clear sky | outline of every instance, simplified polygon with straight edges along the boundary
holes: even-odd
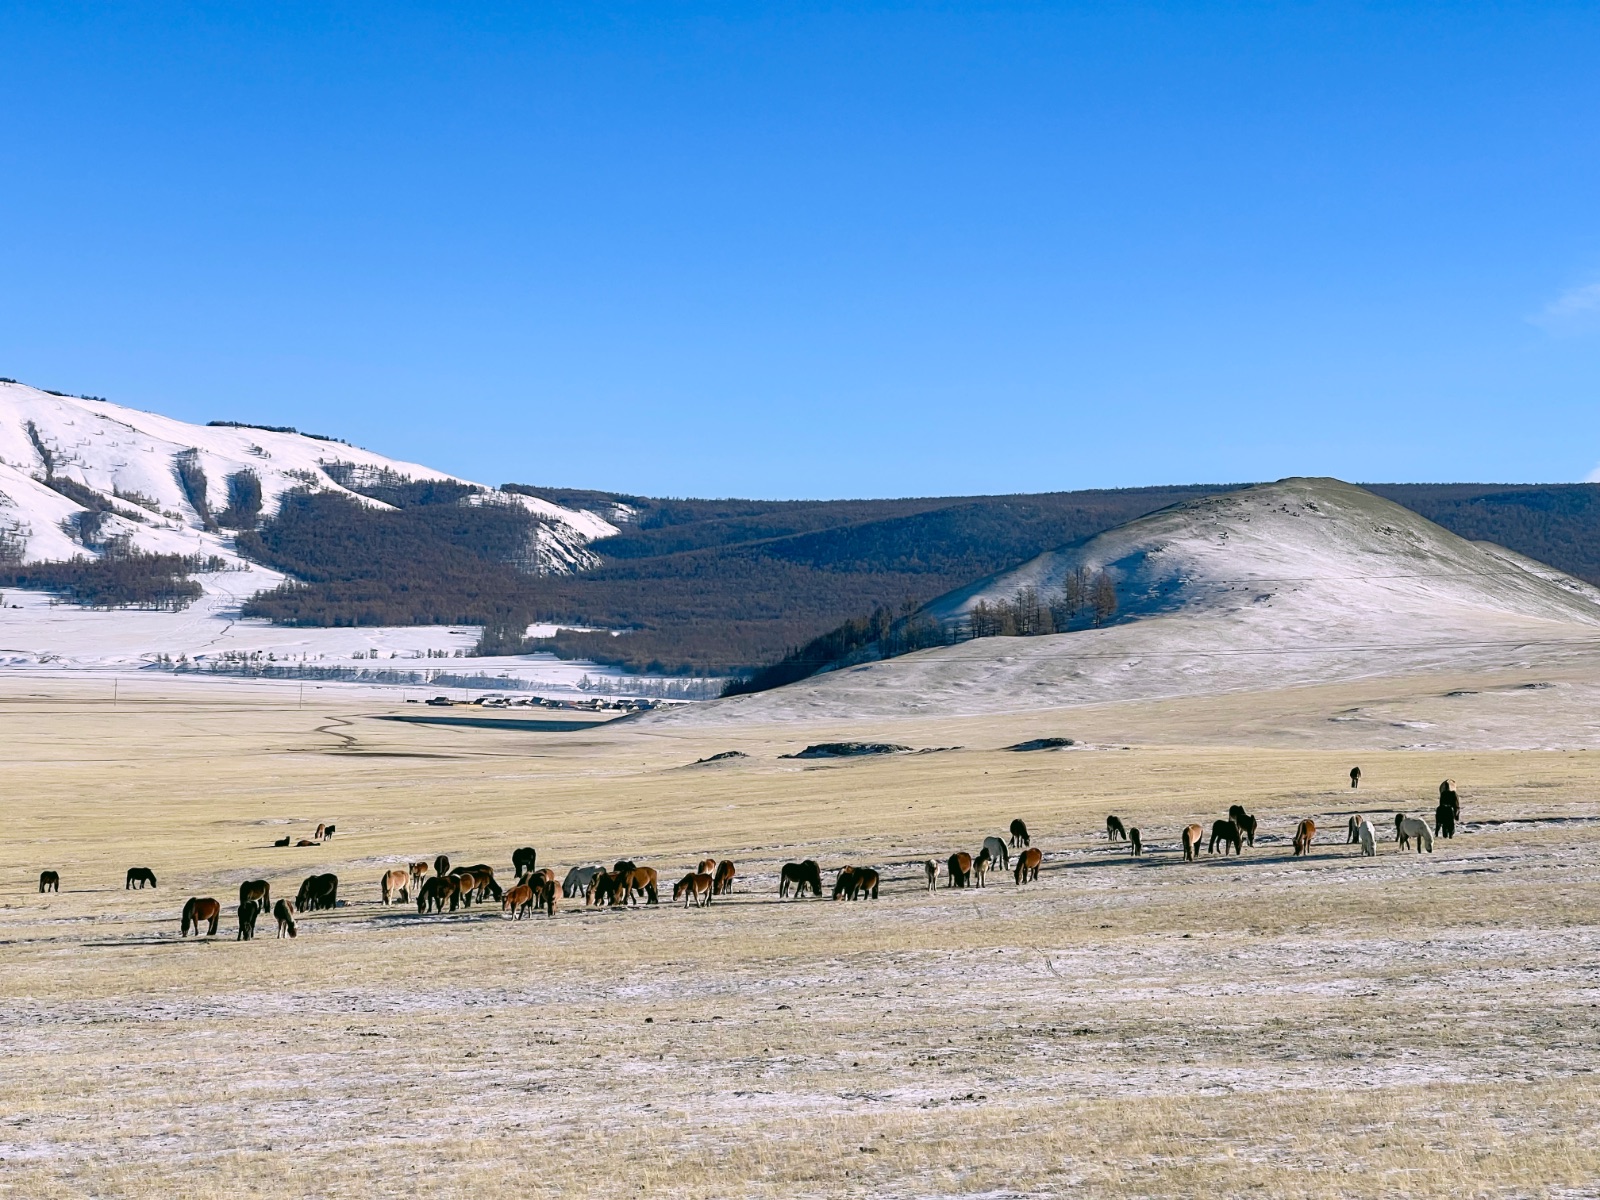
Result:
[[[849,5],[144,4],[57,1],[0,5],[0,375],[179,415],[295,425],[476,478],[662,494],[809,497],[1002,492],[1326,474],[1357,480],[1579,480],[1600,464],[1600,7],[1589,4]]]

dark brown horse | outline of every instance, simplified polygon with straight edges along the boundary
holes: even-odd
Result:
[[[454,877],[448,876],[434,876],[425,880],[417,890],[416,903],[419,915],[431,912],[443,912],[452,887],[458,886]]]
[[[727,894],[731,894],[736,873],[735,864],[730,860],[723,860],[717,865],[714,875],[713,896],[721,896]]]
[[[1142,840],[1141,831],[1136,827],[1130,827],[1127,832],[1131,845],[1132,856],[1140,856],[1142,853]]]
[[[255,901],[258,907],[258,914],[268,911],[271,906],[270,886],[267,880],[253,880],[241,883],[239,890],[239,903],[242,905],[248,901]]]
[[[1031,844],[1026,824],[1020,819],[1014,819],[1009,826],[1011,847],[1026,847]]]
[[[966,888],[970,881],[973,862],[971,855],[965,852],[957,852],[948,856],[947,863],[947,888]]]
[[[136,888],[142,889],[147,882],[152,889],[157,886],[156,876],[152,870],[146,867],[132,867],[126,872],[125,889]]]
[[[1037,881],[1039,869],[1042,862],[1042,852],[1036,848],[1026,848],[1017,857],[1013,874],[1015,883],[1019,887],[1028,881]]]
[[[1349,773],[1350,781],[1350,785],[1352,789],[1358,788],[1362,774],[1360,766],[1352,767]]]
[[[803,897],[809,887],[813,896],[820,898],[822,887],[820,866],[815,860],[808,859],[798,863],[791,862],[783,865],[780,872],[780,899],[786,898],[791,887],[793,887],[797,898]]]
[[[239,905],[238,914],[238,932],[236,940],[249,940],[253,939],[258,918],[263,909],[262,905],[253,899],[244,901]]]
[[[1228,815],[1230,820],[1234,822],[1240,833],[1246,840],[1248,845],[1253,846],[1255,833],[1257,829],[1257,819],[1245,810],[1242,805],[1235,804],[1230,807]]]
[[[589,880],[585,893],[586,905],[603,906],[610,900],[615,891],[618,877],[617,873],[600,868],[596,870]]]
[[[1242,853],[1242,840],[1239,827],[1234,820],[1217,820],[1213,824],[1207,852],[1214,855],[1219,840],[1223,845],[1225,857],[1230,845],[1236,855]]]
[[[181,919],[181,936],[187,937],[192,929],[196,936],[200,936],[200,922],[208,922],[207,936],[214,936],[217,932],[221,914],[221,905],[215,898],[191,897],[183,907]]]
[[[296,848],[311,847],[318,846],[320,843],[312,839],[301,838],[295,843]]]
[[[879,873],[874,869],[867,867],[847,867],[841,869],[838,874],[832,896],[834,900],[844,899],[853,901],[859,898],[877,899],[880,880]]]
[[[549,872],[549,877],[541,879],[537,882],[530,885],[534,892],[536,910],[542,909],[549,917],[553,918],[556,904],[557,888],[553,873]]]
[[[1106,819],[1106,826],[1108,838],[1113,841],[1125,840],[1127,835],[1122,821],[1116,815],[1108,815]]]
[[[273,842],[273,846],[277,848],[289,847],[291,844],[291,836],[285,835],[284,837]]]
[[[442,854],[437,856],[434,862],[434,871],[437,876],[443,876],[448,874],[450,870],[450,861],[448,856]]]
[[[335,908],[337,904],[338,877],[334,874],[329,873],[310,876],[304,880],[297,894],[295,905],[297,911],[304,912]]]
[[[286,899],[281,898],[274,904],[273,913],[277,923],[277,936],[281,938],[286,936],[292,939],[296,937],[297,929],[293,916],[293,909]]]
[[[59,892],[59,876],[58,872],[51,870],[42,871],[39,880],[39,892],[42,894],[48,891]]]

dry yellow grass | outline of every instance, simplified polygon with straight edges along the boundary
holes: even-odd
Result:
[[[85,685],[10,681],[0,692],[5,821],[0,873],[0,1196],[683,1194],[761,1196],[1118,1194],[1168,1196],[1582,1195],[1600,1181],[1594,1072],[1600,1068],[1600,877],[1588,848],[1600,824],[1600,755],[1572,752],[1385,753],[1140,743],[1141,721],[1219,741],[1215,729],[1263,719],[1262,697],[1220,700],[1202,716],[1155,705],[1133,713],[942,722],[869,729],[708,731],[645,723],[553,735],[392,724],[368,701],[289,702],[243,689],[136,689],[115,708]],[[739,894],[706,910],[560,911],[554,921],[505,922],[494,908],[427,920],[377,903],[377,877],[391,862],[439,853],[509,871],[509,850],[528,843],[556,868],[630,855],[672,879],[707,852],[740,863]],[[1458,779],[1471,828],[1433,854],[1360,859],[1342,844],[1354,761],[1367,775],[1357,798],[1373,814],[1426,810],[1440,778]],[[1023,816],[1048,855],[1039,885],[927,894],[920,863],[1000,832]],[[297,941],[233,942],[237,883],[264,875],[281,894],[318,870],[337,871],[346,907],[305,917]],[[884,898],[875,903],[777,902],[776,867],[805,856],[884,868]],[[1259,814],[1268,835],[1240,859],[1176,862],[1176,831],[1237,801]],[[820,766],[776,755],[841,733],[966,749]],[[228,910],[217,942],[179,941],[177,909],[193,894],[222,898]],[[1007,754],[1010,740],[1082,728],[1136,748]],[[1139,863],[1105,841],[1108,811],[1142,828],[1153,851]],[[272,839],[336,821],[338,837],[318,849],[272,849]],[[1310,861],[1288,857],[1293,822],[1312,814],[1322,828]],[[158,892],[122,890],[129,864],[155,868]],[[62,871],[60,896],[34,892],[44,867]],[[730,748],[751,757],[697,768],[692,760]]]

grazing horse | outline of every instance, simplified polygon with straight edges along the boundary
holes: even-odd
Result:
[[[428,874],[429,865],[425,860],[409,863],[409,875],[412,887],[419,887]]]
[[[315,832],[314,837],[317,842],[323,841],[325,836],[326,826],[319,823]]]
[[[832,898],[836,900],[842,898],[852,901],[862,898],[878,899],[880,877],[877,871],[868,867],[847,867],[839,870]]]
[[[1396,813],[1397,840],[1401,850],[1408,849],[1411,839],[1416,839],[1418,854],[1425,850],[1432,854],[1433,846],[1433,838],[1424,821],[1408,817],[1402,813]]]
[[[1198,854],[1200,845],[1203,835],[1202,827],[1197,824],[1192,824],[1185,827],[1182,833],[1182,842],[1185,861],[1194,861]]]
[[[613,872],[600,868],[591,876],[585,892],[586,905],[603,906],[608,903],[614,894],[617,885],[618,875]]]
[[[536,868],[537,855],[536,849],[532,847],[522,847],[513,850],[512,855],[513,875],[520,878]]]
[[[257,904],[258,914],[268,911],[271,906],[270,884],[264,880],[254,880],[241,883],[239,890],[239,902],[241,906],[248,901],[253,901]]]
[[[1109,840],[1114,841],[1124,840],[1126,836],[1125,828],[1120,818],[1114,815],[1108,815],[1106,819],[1106,828]]]
[[[511,912],[514,919],[520,919],[534,904],[534,893],[532,887],[525,884],[518,884],[506,891],[502,899],[503,912]]]
[[[1240,832],[1247,840],[1247,844],[1253,847],[1254,841],[1254,835],[1257,829],[1257,819],[1245,810],[1242,805],[1235,804],[1230,807],[1228,815],[1230,820],[1234,822]]]
[[[1352,789],[1358,788],[1362,773],[1360,766],[1352,767],[1349,773],[1350,785]]]
[[[561,886],[562,894],[565,898],[572,899],[586,892],[595,874],[600,872],[604,869],[596,864],[591,866],[575,867],[569,870]]]
[[[473,900],[481,902],[488,897],[498,901],[502,898],[502,890],[496,881],[494,869],[486,864],[477,864],[466,868],[465,871],[470,872],[475,879]]]
[[[636,867],[619,876],[612,898],[613,905],[619,902],[626,906],[634,903],[638,895],[645,895],[647,905],[655,905],[659,904],[658,877],[656,869],[649,867]]]
[[[1017,857],[1017,863],[1013,873],[1016,886],[1020,886],[1029,881],[1037,881],[1038,873],[1042,860],[1042,852],[1036,848],[1026,848]]]
[[[1315,821],[1307,817],[1298,824],[1293,843],[1293,852],[1295,856],[1309,855],[1316,829]]]
[[[1213,824],[1207,850],[1208,854],[1214,854],[1219,841],[1222,842],[1225,857],[1231,844],[1234,854],[1242,854],[1242,841],[1239,827],[1234,820],[1217,820]]]
[[[699,862],[694,873],[699,873],[714,874],[717,864],[717,860],[708,857]]]
[[[42,894],[48,891],[59,892],[59,876],[58,872],[51,870],[42,871],[39,880],[38,890]]]
[[[436,876],[444,876],[448,874],[450,870],[450,861],[448,856],[441,854],[434,859],[434,871]]]
[[[292,939],[296,937],[297,930],[293,915],[292,908],[286,899],[281,898],[274,904],[273,913],[277,923],[277,933],[278,939],[286,936]]]
[[[254,936],[257,919],[263,910],[263,906],[251,898],[240,903],[238,911],[238,932],[236,940],[251,940]]]
[[[1128,836],[1131,844],[1131,848],[1133,856],[1140,856],[1142,853],[1142,842],[1141,831],[1136,827],[1132,827],[1128,829]]]
[[[925,871],[928,890],[931,892],[936,890],[938,871],[935,861],[930,859],[925,862]]]
[[[1348,817],[1347,830],[1347,845],[1355,843],[1359,840],[1359,827],[1364,818],[1358,814]]]
[[[443,912],[447,895],[447,883],[452,877],[433,876],[424,881],[417,891],[416,903],[419,916],[433,911]]]
[[[157,885],[156,876],[151,869],[144,867],[132,867],[127,870],[125,882],[125,890],[136,887],[142,889],[147,882],[154,889]]]
[[[722,860],[717,866],[714,873],[713,896],[719,896],[731,893],[736,875],[736,865],[730,860]]]
[[[1361,847],[1362,856],[1376,856],[1376,837],[1374,828],[1369,820],[1364,816],[1357,819],[1357,832]]]
[[[478,878],[470,871],[463,868],[456,868],[452,870],[450,878],[454,879],[456,884],[455,891],[461,906],[469,908],[477,894]],[[453,902],[452,912],[456,907]]]
[[[338,877],[334,874],[329,873],[310,876],[304,880],[297,894],[295,905],[296,910],[302,912],[336,908],[337,902]]]
[[[273,842],[273,846],[276,848],[290,847],[291,843],[291,836],[285,835],[284,837]]]
[[[967,888],[972,870],[972,857],[965,852],[957,852],[950,855],[947,861],[947,887],[954,888]]]
[[[684,898],[684,905],[687,909],[692,902],[696,907],[708,906],[711,900],[715,878],[710,873],[699,871],[686,875],[675,884],[673,891],[673,902]]]
[[[409,902],[409,887],[411,876],[409,870],[396,868],[386,871],[380,879],[380,891],[383,904],[388,905],[393,901],[404,903]]]
[[[981,888],[986,887],[986,873],[992,861],[992,857],[986,847],[981,849],[977,857],[973,859],[972,874],[973,887]]]
[[[200,925],[203,921],[208,923],[207,936],[214,936],[217,932],[221,914],[221,905],[215,898],[192,897],[185,903],[181,917],[181,936],[186,937],[192,928],[196,936],[200,936]]]
[[[551,871],[550,878],[540,880],[529,885],[533,890],[535,902],[535,911],[542,910],[546,912],[547,916],[553,918],[554,914],[557,887]]]
[[[636,863],[632,860],[619,860],[613,864],[612,871],[616,874],[622,874],[633,871],[636,867]]]
[[[1021,819],[1014,819],[1009,825],[1010,839],[1010,846],[1015,847],[1026,847],[1031,844],[1027,827]]]
[[[999,869],[1009,870],[1010,866],[1009,855],[1009,850],[1004,839],[997,837],[991,836],[984,839],[983,848],[989,852],[991,862],[997,865]]]
[[[807,859],[800,863],[786,863],[780,870],[780,899],[786,898],[791,886],[795,889],[796,898],[804,896],[808,887],[814,896],[820,898],[822,888],[820,867],[815,860]]]

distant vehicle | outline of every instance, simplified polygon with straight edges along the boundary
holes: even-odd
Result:
[[[450,698],[443,696],[437,696],[424,702],[430,706],[436,706],[445,707],[452,706],[454,702]]]

